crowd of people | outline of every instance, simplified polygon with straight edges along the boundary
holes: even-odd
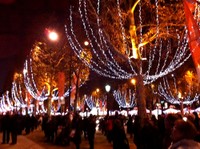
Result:
[[[130,114],[126,124],[127,126],[127,133],[132,137],[133,141],[137,147],[137,149],[150,149],[148,148],[157,149],[199,149],[200,147],[200,121],[197,113],[195,112],[188,114],[183,116],[183,115],[179,113],[173,114],[172,113],[164,115],[159,115],[157,120],[154,115],[150,117],[148,117],[144,120],[144,124],[141,128],[140,117],[136,116],[133,118]]]
[[[155,116],[150,116],[145,119],[142,126],[140,122],[140,117],[136,115],[126,117],[116,112],[115,115],[102,117],[100,118],[92,114],[87,117],[82,117],[77,113],[69,113],[66,115],[54,116],[42,115],[32,116],[28,115],[24,116],[14,113],[10,114],[8,111],[6,114],[0,116],[0,130],[3,132],[2,143],[6,143],[17,144],[17,136],[23,133],[28,134],[33,131],[39,127],[41,127],[41,129],[44,133],[45,141],[51,143],[58,145],[68,146],[71,142],[75,144],[76,149],[80,149],[82,139],[86,139],[91,149],[96,148],[94,143],[96,131],[97,127],[106,138],[109,143],[113,145],[113,149],[130,149],[129,142],[131,139],[138,149],[169,149],[190,148],[195,149],[200,148],[200,121],[197,113],[196,112],[183,116],[180,114],[175,114],[159,115],[157,119]],[[96,120],[100,120],[97,125]]]
[[[2,144],[9,144],[13,145],[17,143],[17,136],[22,134],[23,130],[25,133],[26,134],[28,134],[35,129],[36,129],[39,124],[39,116],[31,116],[29,115],[23,116],[14,112],[6,112],[5,115],[0,115],[0,130],[3,134],[2,140]]]

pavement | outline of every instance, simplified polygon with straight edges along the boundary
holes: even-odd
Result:
[[[62,146],[56,145],[52,143],[46,142],[45,141],[44,133],[40,130],[34,130],[34,131],[27,135],[23,134],[22,135],[18,135],[17,140],[17,144],[13,145],[9,144],[0,144],[0,149],[76,149],[75,145],[71,142],[69,146]],[[105,136],[101,134],[98,130],[95,136],[95,142],[94,149],[112,149],[112,144],[107,141]],[[83,138],[82,139],[80,149],[89,149],[89,146],[88,141]],[[129,138],[130,149],[136,149],[136,147],[131,138],[127,137]],[[0,143],[2,139],[2,133],[0,133]]]

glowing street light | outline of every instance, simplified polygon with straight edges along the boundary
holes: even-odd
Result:
[[[181,92],[179,90],[178,95],[178,97],[180,101],[180,106],[181,114],[183,115],[184,114],[183,109],[183,98]]]
[[[134,79],[131,79],[131,84],[136,85],[136,79],[132,78]]]
[[[109,104],[108,95],[109,91],[110,93],[111,87],[111,86],[107,84],[105,87],[106,93],[107,91],[107,114],[109,117],[109,105],[108,102]]]
[[[88,46],[89,44],[88,40],[87,42],[86,40],[84,43],[85,46]]]
[[[53,83],[52,85],[53,78],[53,74],[54,74],[52,69],[49,71],[52,71],[48,74],[50,75],[49,78],[49,82],[48,80],[50,88],[49,87],[49,92],[50,92],[48,97],[47,106],[48,104],[47,108],[47,111],[48,115],[51,115],[52,104],[53,96],[52,97],[53,93],[52,95],[53,87]],[[51,42],[57,42],[58,40],[58,33],[56,31],[49,29],[44,30],[46,31],[46,35],[47,37],[50,41]],[[52,55],[53,57],[51,50],[49,53],[50,58],[49,59],[51,65],[54,65],[51,63],[53,63],[52,59],[53,61]],[[51,47],[50,49],[52,49]]]
[[[52,41],[57,41],[58,39],[58,34],[54,31],[49,31],[48,36],[48,38]]]
[[[110,85],[106,85],[105,88],[106,92],[110,92],[111,88],[111,86]]]
[[[96,90],[96,94],[97,93],[100,91],[98,87]]]

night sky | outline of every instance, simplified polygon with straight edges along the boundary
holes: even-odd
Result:
[[[38,40],[44,36],[44,32],[45,28],[64,28],[64,24],[66,12],[65,12],[69,5],[70,0],[0,0],[0,94],[4,93],[6,90],[10,90],[11,85],[12,81],[12,77],[14,72],[21,72],[25,60],[34,42]]]

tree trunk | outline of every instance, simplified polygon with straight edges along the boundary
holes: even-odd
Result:
[[[146,107],[145,91],[145,87],[143,82],[143,78],[142,75],[139,74],[137,77],[136,89],[137,103],[138,111],[138,115],[141,121],[139,122],[141,123],[140,126],[143,127],[144,123],[144,119],[147,118]]]
[[[47,113],[49,117],[51,114],[51,96],[49,96],[47,100]]]
[[[74,112],[78,111],[77,110],[77,103],[78,97],[79,83],[79,75],[75,75],[77,76],[76,85],[75,99],[74,102]]]

